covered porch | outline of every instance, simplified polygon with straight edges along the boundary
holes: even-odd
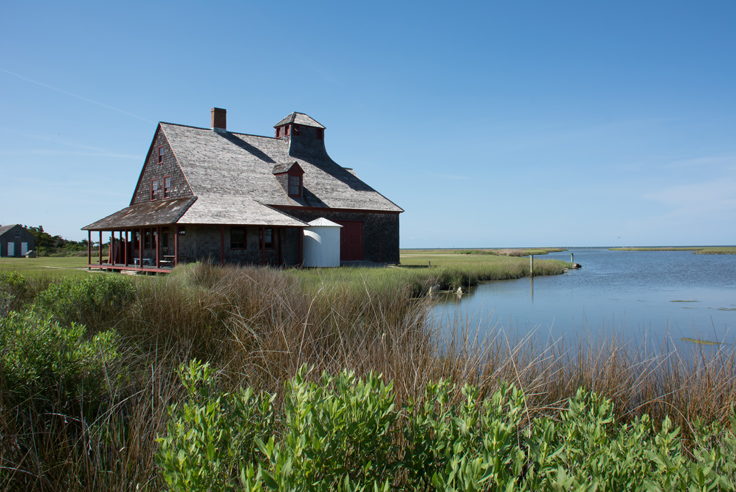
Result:
[[[174,224],[163,226],[119,229],[94,231],[88,230],[88,268],[115,271],[128,271],[150,273],[169,273],[180,261],[179,249],[181,229]],[[93,233],[99,245],[97,255],[93,255],[92,250]]]

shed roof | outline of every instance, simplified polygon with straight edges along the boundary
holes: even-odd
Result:
[[[196,197],[187,197],[167,200],[159,200],[134,204],[82,228],[84,230],[106,230],[129,227],[136,227],[162,225],[176,223],[179,219],[197,199]]]
[[[274,126],[275,128],[283,125],[288,124],[294,123],[300,125],[315,127],[324,129],[325,127],[321,124],[308,115],[304,113],[296,112],[292,112],[275,125]]]

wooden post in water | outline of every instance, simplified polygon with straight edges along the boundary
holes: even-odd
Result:
[[[570,253],[570,263],[573,264],[574,264],[574,253]]]
[[[534,256],[532,255],[530,255],[530,276],[534,277]]]

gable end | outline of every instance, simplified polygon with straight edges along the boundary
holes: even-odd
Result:
[[[131,200],[130,205],[151,201],[192,196],[192,191],[174,153],[172,148],[160,124],[157,128],[147,154]]]

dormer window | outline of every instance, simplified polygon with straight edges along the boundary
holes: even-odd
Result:
[[[289,196],[294,197],[300,197],[302,194],[302,175],[290,174],[288,176],[288,192]]]
[[[296,161],[286,162],[287,163],[276,164],[273,169],[273,174],[289,197],[293,197],[297,198],[303,196],[303,179],[304,171]]]

